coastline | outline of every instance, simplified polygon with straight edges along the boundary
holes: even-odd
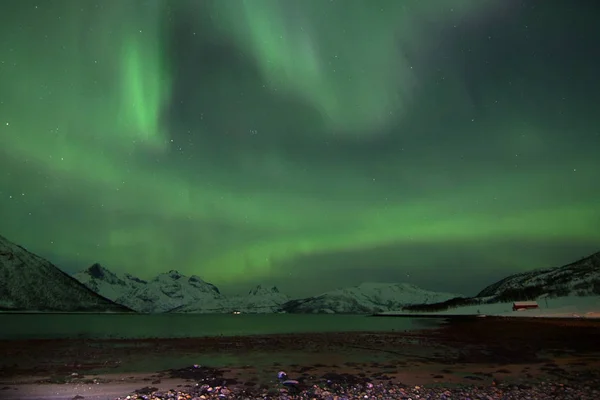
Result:
[[[496,388],[502,385],[524,385],[534,387],[542,381],[565,385],[586,385],[592,389],[600,387],[600,348],[597,343],[600,336],[600,324],[593,320],[571,319],[561,320],[542,318],[448,318],[447,322],[437,329],[400,332],[355,332],[288,334],[172,339],[70,339],[0,341],[0,352],[5,355],[0,371],[0,398],[73,398],[78,394],[87,400],[125,396],[145,387],[155,387],[155,391],[199,389],[198,383],[211,377],[210,383],[220,387],[224,381],[229,391],[287,391],[276,378],[278,371],[282,370],[308,387],[338,380],[343,384],[362,385],[370,384],[379,387],[447,389],[474,387]],[[56,393],[51,397],[43,397],[43,393]],[[194,371],[193,364],[201,368]]]

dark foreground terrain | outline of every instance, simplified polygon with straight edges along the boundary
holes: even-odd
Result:
[[[209,338],[129,340],[40,340],[0,342],[0,399],[211,399],[359,399],[600,399],[600,321],[535,319],[475,318],[451,321],[440,329],[385,333],[326,333]],[[288,375],[278,377],[280,370]]]

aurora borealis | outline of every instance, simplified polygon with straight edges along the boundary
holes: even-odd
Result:
[[[468,292],[512,272],[562,264],[600,249],[600,64],[598,6],[587,1],[427,0],[225,0],[89,0],[11,0],[0,4],[0,234],[72,271],[99,262],[114,271],[126,271],[144,278],[173,269],[197,275],[227,291],[245,290],[254,283],[275,284],[289,294],[308,294],[365,281],[406,281],[431,289]]]

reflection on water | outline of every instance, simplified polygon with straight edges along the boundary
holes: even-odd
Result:
[[[321,315],[299,314],[249,314],[245,315],[217,314],[7,314],[0,314],[0,339],[44,339],[67,338],[164,338],[247,335],[289,333],[324,332],[375,331],[401,331],[434,328],[439,326],[440,321],[428,319],[410,318],[374,318],[362,315]]]

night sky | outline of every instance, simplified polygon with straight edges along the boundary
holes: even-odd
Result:
[[[567,263],[600,249],[600,8],[594,1],[422,0],[143,0],[5,0],[0,5],[0,234],[72,272],[98,262],[115,272],[126,271],[145,279],[171,269],[198,275],[229,293],[248,290],[254,283],[275,284],[294,297],[367,281],[409,282],[431,289],[471,294],[509,273]]]

